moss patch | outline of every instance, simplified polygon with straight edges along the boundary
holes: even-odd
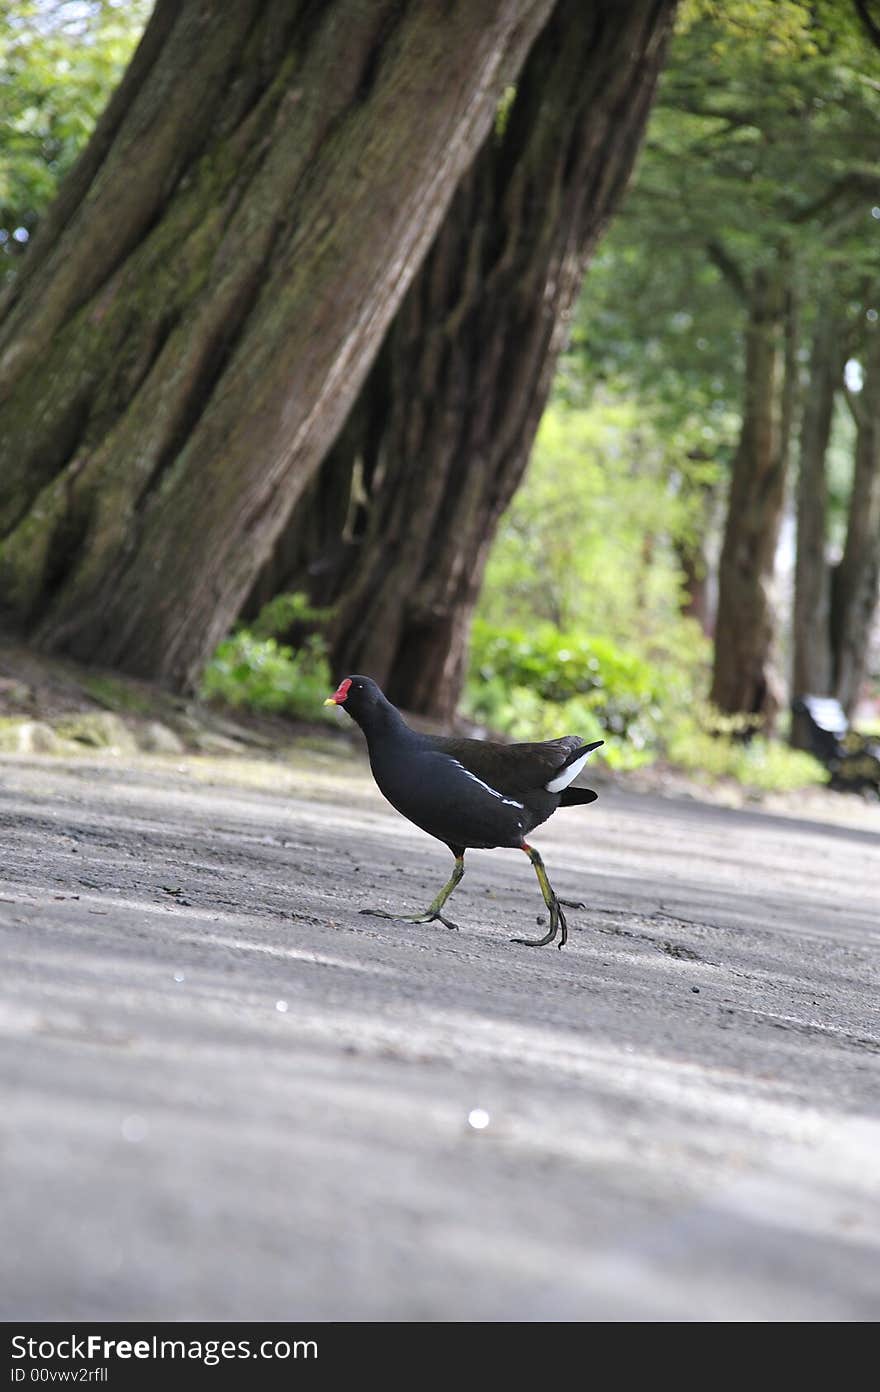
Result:
[[[95,749],[112,750],[127,754],[137,753],[138,748],[137,741],[122,719],[111,711],[99,712],[86,712],[64,718],[56,723],[56,732],[64,739]]]
[[[128,682],[102,674],[86,675],[83,681],[83,688],[92,699],[107,710],[113,712],[122,712],[144,716],[150,716],[154,713],[156,702],[155,693],[142,691]]]

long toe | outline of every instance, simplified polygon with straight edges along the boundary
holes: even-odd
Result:
[[[546,935],[540,939],[527,939],[516,937],[510,939],[511,942],[532,947],[541,947],[548,944],[553,941],[557,933],[557,915],[551,914],[550,926]]]
[[[359,913],[383,918],[395,921],[416,924],[422,924],[438,920],[443,923],[446,928],[451,930],[460,931],[459,926],[438,912],[413,915],[396,914],[382,909],[362,908]]]
[[[555,928],[541,939],[534,940],[513,937],[509,940],[513,943],[533,947],[541,947],[552,942],[556,935]]]
[[[394,921],[414,923],[420,923],[426,921],[424,915],[413,916],[400,913],[396,913],[376,908],[361,908],[358,913],[370,916],[380,917]]]
[[[556,937],[558,931],[560,935],[560,940],[557,946],[560,950],[566,943],[568,939],[568,931],[566,918],[561,906],[564,901],[555,900],[551,907],[550,926],[548,932],[543,938],[535,940],[519,938],[512,938],[511,942],[534,947],[540,947],[550,944]]]
[[[568,931],[566,918],[561,906],[562,901],[557,901],[557,912],[558,924],[560,931],[560,940],[557,945],[559,950],[565,945],[568,939]]]
[[[580,901],[574,901],[566,899],[559,899],[558,903],[565,907],[577,910],[583,910],[587,907],[585,903]]]

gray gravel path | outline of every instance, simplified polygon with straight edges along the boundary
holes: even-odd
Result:
[[[564,952],[512,946],[510,932],[531,932],[542,905],[528,860],[509,851],[473,853],[453,908],[461,933],[360,916],[362,904],[421,909],[448,875],[449,855],[381,802],[362,763],[310,755],[295,766],[0,760],[2,984],[0,988],[0,1081],[2,1085],[0,1314],[4,1319],[867,1320],[880,1317],[880,1033],[877,956],[880,933],[880,837],[876,815],[851,826],[609,791],[594,807],[563,811],[535,837],[559,892],[588,900]],[[477,1107],[491,1118],[481,1131],[467,1121]]]

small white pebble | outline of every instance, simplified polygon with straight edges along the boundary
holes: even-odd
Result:
[[[479,1130],[485,1129],[488,1125],[490,1120],[489,1112],[481,1108],[475,1108],[470,1111],[467,1118],[469,1126],[474,1129]]]
[[[282,1013],[286,1013],[288,1010],[288,1002],[284,1000],[280,1000],[276,1002],[275,1008],[278,1012]]]
[[[143,1140],[147,1134],[149,1129],[148,1124],[144,1118],[138,1115],[131,1115],[124,1118],[121,1124],[121,1132],[123,1139],[134,1144]]]
[[[185,980],[185,975],[182,971],[178,971],[174,973],[174,981],[177,983],[183,983]]]

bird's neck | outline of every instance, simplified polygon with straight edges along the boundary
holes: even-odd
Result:
[[[375,742],[393,735],[398,739],[415,738],[415,732],[407,725],[399,711],[389,702],[383,699],[365,712],[359,723],[370,747]]]

